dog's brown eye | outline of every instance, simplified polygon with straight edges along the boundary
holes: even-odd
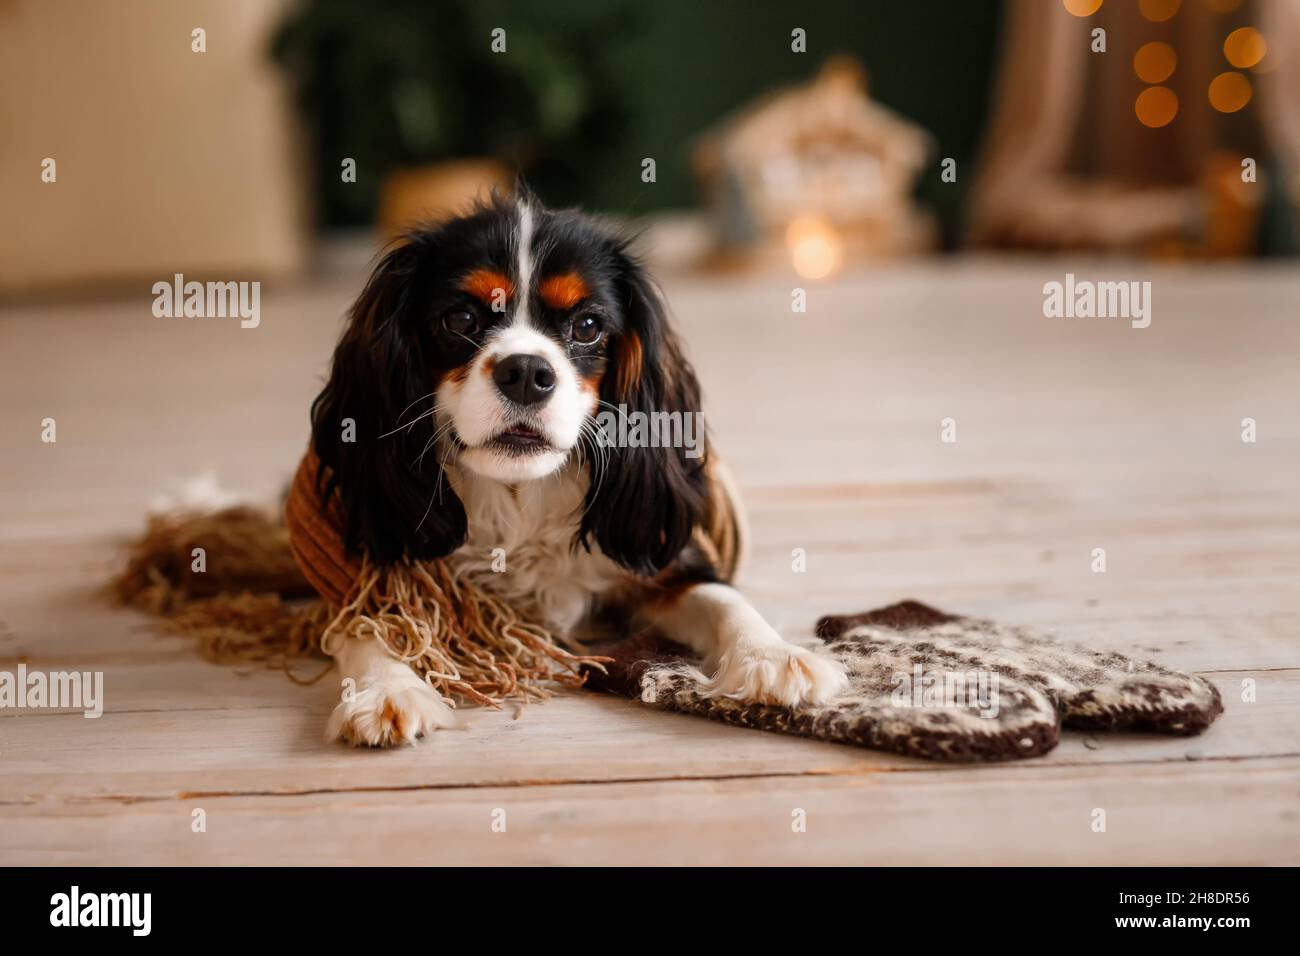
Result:
[[[463,309],[455,309],[445,314],[443,318],[443,325],[450,332],[457,335],[470,335],[476,328],[478,319],[470,312]]]
[[[571,334],[574,341],[583,344],[591,344],[598,340],[602,331],[602,326],[599,318],[590,314],[576,316],[571,325]]]

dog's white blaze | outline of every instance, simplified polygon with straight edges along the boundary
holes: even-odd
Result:
[[[518,204],[519,208],[519,218],[517,243],[518,273],[518,304],[512,323],[517,326],[528,326],[528,312],[533,265],[532,261],[533,215],[531,207],[522,199]]]

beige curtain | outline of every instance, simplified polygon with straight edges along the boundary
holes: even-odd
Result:
[[[1147,21],[1134,0],[1105,2],[1091,17],[1073,17],[1058,0],[1007,0],[1007,20],[992,119],[984,146],[968,222],[968,239],[974,244],[1045,248],[1149,249],[1160,242],[1223,255],[1248,251],[1262,190],[1241,190],[1240,157],[1262,158],[1268,146],[1284,154],[1296,170],[1300,165],[1300,0],[1260,0],[1223,15],[1202,0],[1186,0],[1174,16],[1161,23]],[[1258,25],[1269,42],[1271,73],[1246,72],[1256,91],[1252,102],[1236,114],[1219,114],[1208,104],[1207,89],[1216,74],[1232,68],[1223,55],[1223,40],[1233,28]],[[1153,40],[1170,44],[1179,56],[1174,73],[1162,83],[1177,95],[1180,107],[1174,121],[1160,128],[1147,128],[1137,118],[1134,101],[1147,86],[1134,72],[1133,60],[1140,46]],[[1093,30],[1105,29],[1106,52],[1093,52]]]

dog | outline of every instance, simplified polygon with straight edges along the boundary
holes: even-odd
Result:
[[[381,564],[402,559],[446,559],[453,569],[571,641],[588,640],[604,626],[653,629],[702,656],[710,694],[788,705],[826,701],[847,686],[844,669],[830,657],[785,641],[730,584],[743,546],[741,511],[722,462],[710,450],[614,441],[597,424],[600,414],[694,416],[701,406],[701,388],[669,322],[661,296],[621,235],[576,211],[551,211],[521,189],[508,199],[495,197],[457,218],[414,230],[382,257],[349,314],[324,387],[312,406],[312,441],[327,492],[339,494],[348,549]],[[356,693],[336,706],[326,736],[360,745],[396,745],[457,723],[449,705],[405,664],[391,657],[375,639],[349,639],[334,655],[343,677],[355,680]]]

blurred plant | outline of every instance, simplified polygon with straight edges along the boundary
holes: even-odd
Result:
[[[614,142],[627,121],[612,59],[616,53],[610,38],[627,32],[623,13],[567,17],[551,8],[530,15],[522,9],[504,13],[497,4],[464,0],[389,0],[381,4],[363,4],[350,0],[307,0],[292,9],[273,36],[271,56],[292,74],[297,101],[315,141],[314,164],[326,225],[356,224],[372,220],[382,176],[393,169],[460,157],[492,157],[524,172],[543,194],[572,195],[581,184],[585,165]],[[345,156],[357,160],[357,183],[341,183],[340,164]],[[506,52],[492,51],[492,30],[505,29]]]

